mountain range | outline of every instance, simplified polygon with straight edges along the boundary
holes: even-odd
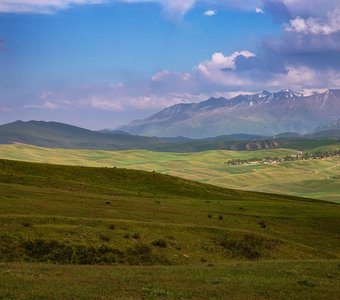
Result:
[[[305,134],[312,131],[316,128],[324,126],[339,119],[340,113],[340,89],[328,90],[323,92],[306,95],[287,89],[272,93],[265,91],[250,95],[240,95],[230,99],[222,98],[211,98],[203,102],[187,104],[181,103],[167,108],[143,120],[136,120],[118,129],[133,134],[148,136],[158,136],[175,137],[181,135],[192,138],[202,138],[239,133],[272,136],[284,132],[295,132],[301,134]]]
[[[134,149],[140,149],[160,151],[179,152],[192,152],[221,149],[226,150],[250,150],[283,147],[299,149],[306,149],[329,144],[339,143],[340,137],[340,129],[334,127],[336,123],[326,126],[323,130],[303,135],[288,132],[280,134],[276,136],[267,136],[240,134],[218,136],[201,139],[193,139],[182,137],[166,138],[138,136],[119,131],[94,131],[66,124],[54,122],[34,121],[22,122],[24,121],[17,121],[0,126],[0,144],[13,144],[20,143],[43,147],[73,149],[123,150]]]

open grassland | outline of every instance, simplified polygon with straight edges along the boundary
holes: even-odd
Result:
[[[275,299],[279,300],[296,299],[334,300],[339,299],[340,289],[338,282],[340,275],[339,261],[300,261],[296,262],[234,262],[218,266],[134,267],[88,266],[71,266],[36,264],[0,264],[0,299],[126,299]]]
[[[231,190],[156,173],[114,168],[93,168],[29,163],[0,159],[0,298],[11,299],[183,299],[337,299],[339,295],[340,263],[340,206],[329,202],[279,195]]]
[[[27,145],[0,145],[0,158],[70,165],[118,167],[151,171],[177,176],[191,180],[212,184],[223,187],[264,192],[286,194],[340,202],[340,157],[322,159],[287,162],[275,164],[240,165],[233,166],[225,163],[232,159],[248,159],[253,157],[262,158],[270,156],[296,155],[297,150],[289,149],[280,149],[249,151],[230,151],[220,150],[191,153],[170,153],[141,150],[115,151],[75,150],[41,148]],[[333,145],[313,149],[308,152],[340,149],[340,145]]]

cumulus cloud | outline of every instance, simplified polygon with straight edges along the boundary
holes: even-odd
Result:
[[[256,7],[255,10],[256,13],[259,14],[264,14],[264,10],[262,8]]]
[[[206,10],[204,13],[205,16],[209,17],[213,16],[218,12],[215,10]]]
[[[327,18],[324,22],[321,18],[308,17],[310,18],[305,19],[298,17],[289,21],[289,24],[286,24],[285,29],[286,31],[306,34],[323,35],[329,35],[335,33],[340,32],[340,7],[335,10],[327,14]]]
[[[288,87],[293,88],[299,90],[314,90],[326,88],[338,88],[340,84],[340,72],[330,68],[320,70],[311,68],[311,67],[304,65],[297,66],[295,65],[287,65],[287,74],[276,74],[272,80],[267,83],[268,87],[277,88]]]
[[[237,58],[241,57],[248,58],[255,57],[255,54],[249,51],[242,51],[240,52],[235,52],[229,56],[226,56],[222,53],[214,53],[210,60],[200,63],[197,68],[199,74],[212,81],[218,83],[223,84],[238,85],[249,84],[249,82],[242,79],[237,76],[234,72],[229,72],[236,69],[236,62]]]
[[[337,0],[283,0],[273,1],[269,0],[265,1],[267,6],[272,8],[271,13],[282,13],[286,19],[282,22],[283,34],[278,37],[268,37],[262,41],[263,48],[269,55],[273,54],[277,56],[287,64],[301,63],[321,69],[330,68],[340,68],[340,60],[340,2]]]
[[[312,69],[306,66],[295,66],[291,65],[287,67],[287,74],[276,74],[272,80],[268,84],[269,86],[278,87],[276,88],[284,87],[288,87],[295,88],[308,85],[309,86],[314,86],[318,79],[316,72]]]
[[[236,67],[236,59],[241,56],[248,58],[253,57],[257,56],[253,53],[249,51],[244,51],[238,52],[238,51],[233,53],[229,56],[226,56],[222,53],[214,53],[211,58],[211,60],[206,61],[202,63],[198,66],[198,69],[204,73],[209,72],[209,70],[213,69],[217,69],[221,70],[226,69],[235,69]]]

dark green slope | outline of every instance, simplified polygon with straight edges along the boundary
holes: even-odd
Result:
[[[93,131],[66,124],[54,122],[32,121],[25,122],[18,121],[0,126],[0,144],[21,143],[30,144],[43,147],[72,148],[79,149],[99,149],[108,150],[133,149],[145,147],[147,149],[151,148],[155,145],[163,143],[161,139],[155,138],[135,136],[123,134],[116,134]]]
[[[282,195],[228,189],[216,186],[188,180],[177,177],[151,172],[136,170],[103,167],[101,168],[57,165],[25,162],[0,159],[0,184],[17,184],[27,186],[50,188],[68,191],[87,192],[108,195],[115,195],[139,197],[149,197],[153,198],[157,197],[176,198],[234,200],[240,201],[245,200],[288,200],[319,203],[327,203],[326,201]]]

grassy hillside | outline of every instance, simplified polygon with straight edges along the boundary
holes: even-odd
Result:
[[[312,160],[288,162],[277,164],[243,165],[231,166],[225,163],[231,159],[247,159],[253,157],[263,158],[270,156],[281,156],[297,154],[297,150],[287,149],[278,149],[255,151],[212,151],[193,153],[177,153],[155,152],[143,150],[116,151],[80,150],[66,150],[43,148],[24,145],[0,145],[0,158],[71,165],[118,167],[152,171],[173,175],[188,179],[212,184],[223,187],[294,195],[340,202],[339,188],[340,164],[340,158],[336,157],[319,160]],[[323,151],[339,149],[340,145],[334,145],[314,149],[309,151]]]
[[[85,149],[108,149],[112,150],[125,149],[137,149],[145,147],[145,149],[151,149],[156,146],[165,142],[158,138],[135,136],[125,134],[109,133],[93,131],[71,125],[55,122],[31,121],[25,122],[18,121],[0,126],[0,144],[24,143],[43,147],[47,147]]]
[[[340,277],[339,263],[340,253],[340,206],[331,203],[287,196],[263,194],[225,189],[150,172],[110,168],[93,168],[29,163],[0,159],[0,297],[7,299],[32,299],[81,298],[85,299],[188,298],[224,298],[245,299],[251,297],[267,299],[305,298],[334,299],[339,292],[336,283]],[[68,266],[54,265],[50,263],[73,264]],[[107,266],[77,266],[91,264]]]

